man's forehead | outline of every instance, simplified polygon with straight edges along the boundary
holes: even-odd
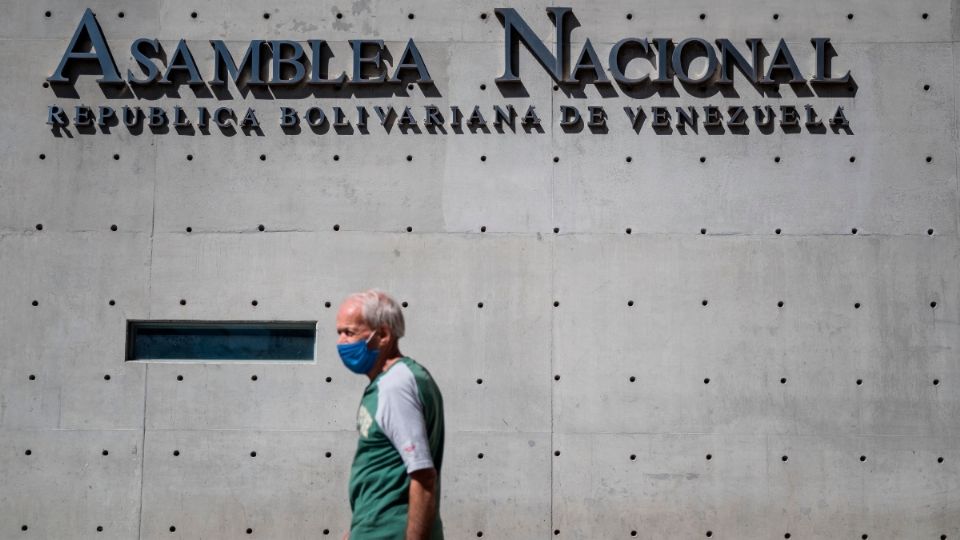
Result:
[[[366,325],[362,317],[362,311],[360,303],[355,301],[348,301],[342,304],[338,312],[337,321],[337,325],[354,326],[359,326]]]

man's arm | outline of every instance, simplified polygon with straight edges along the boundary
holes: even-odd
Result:
[[[408,519],[405,540],[428,540],[432,525],[435,518],[436,498],[436,482],[437,474],[435,468],[431,467],[410,472]]]

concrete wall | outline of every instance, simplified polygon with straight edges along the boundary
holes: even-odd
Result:
[[[447,429],[442,508],[448,538],[717,538],[928,539],[960,537],[960,276],[958,270],[957,4],[943,0],[893,1],[569,2],[580,24],[571,35],[574,55],[589,37],[601,58],[622,37],[762,38],[771,51],[783,36],[807,75],[813,72],[812,37],[832,37],[835,76],[851,70],[856,84],[823,95],[785,84],[764,96],[737,74],[734,96],[716,86],[602,90],[593,85],[558,88],[524,48],[519,55],[525,91],[494,84],[503,67],[503,29],[492,8],[513,6],[542,37],[554,32],[542,3],[360,1],[343,3],[171,0],[149,3],[47,1],[39,4],[7,0],[0,31],[0,293],[0,538],[241,538],[340,538],[349,523],[346,485],[356,437],[355,412],[366,379],[346,372],[335,355],[335,306],[348,292],[378,285],[408,304],[404,351],[432,370],[445,396]],[[86,6],[94,10],[123,73],[134,66],[127,48],[135,37],[159,38],[168,52],[185,37],[205,77],[211,77],[210,39],[222,39],[241,52],[250,39],[328,39],[336,68],[349,66],[349,38],[382,38],[395,56],[414,37],[437,84],[268,98],[230,88],[230,99],[199,96],[185,84],[159,96],[108,95],[86,74],[67,92],[46,86]],[[313,365],[125,363],[127,319],[317,320],[321,354]],[[493,105],[536,106],[544,129],[385,131],[372,115],[369,130],[322,128],[286,133],[278,126],[278,107],[412,106],[420,121],[423,105],[481,107],[490,122]],[[54,128],[45,124],[48,105],[255,107],[261,132]],[[812,105],[826,118],[843,105],[849,129],[759,129],[750,121],[747,133],[651,129],[650,106]],[[561,129],[557,112],[564,105],[603,105],[611,119],[608,133]],[[649,116],[636,132],[622,109],[639,105]]]

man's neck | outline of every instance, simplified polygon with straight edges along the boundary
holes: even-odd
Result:
[[[403,356],[399,351],[396,351],[392,354],[388,356],[390,357],[383,361],[383,363],[379,369],[375,367],[367,374],[368,378],[372,381],[380,374],[387,370]]]

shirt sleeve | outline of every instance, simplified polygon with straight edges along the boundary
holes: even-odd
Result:
[[[378,400],[376,416],[377,423],[400,454],[408,473],[434,466],[428,441],[423,409],[414,375],[406,365],[400,364],[392,367],[382,378],[378,385]]]

